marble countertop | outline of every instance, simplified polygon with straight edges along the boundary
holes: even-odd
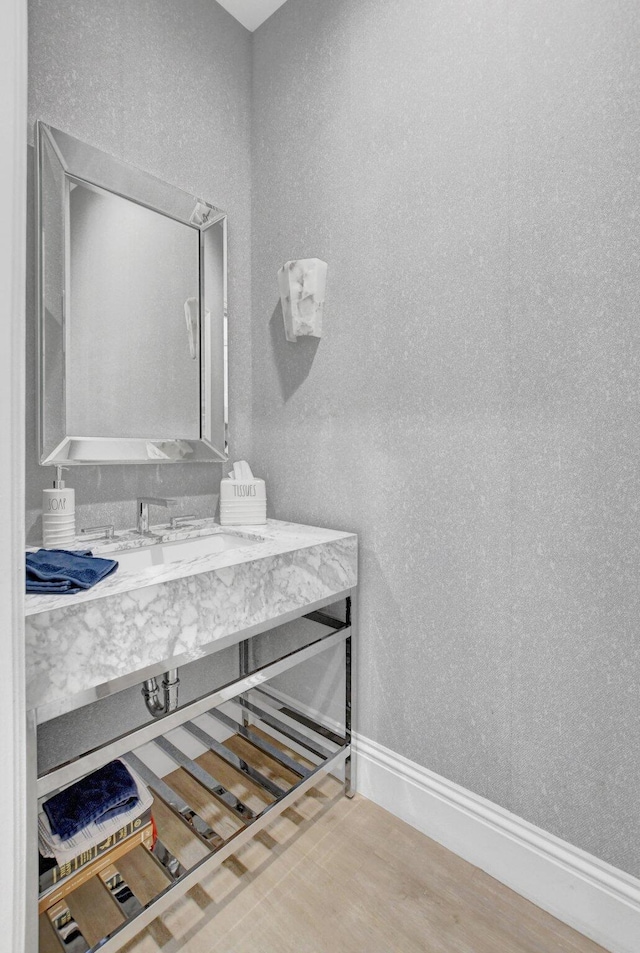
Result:
[[[241,564],[348,537],[352,534],[269,519],[265,525],[223,527],[211,520],[193,520],[188,527],[170,531],[167,523],[150,527],[156,538],[142,537],[134,531],[119,532],[113,540],[95,540],[77,537],[75,545],[66,548],[91,549],[94,555],[117,559],[118,553],[155,545],[157,542],[181,540],[218,533],[246,536],[251,540],[259,538],[265,541],[243,549],[242,547],[216,554],[202,555],[190,559],[132,571],[121,568],[91,589],[75,594],[27,594],[25,601],[25,613],[27,617],[40,613],[106,598],[113,595],[201,573]]]
[[[27,708],[40,708],[49,718],[78,706],[79,696],[87,700],[147,678],[166,667],[177,667],[242,638],[242,632],[262,625],[357,585],[357,537],[353,534],[273,520],[259,526],[222,527],[206,519],[169,533],[166,526],[151,527],[161,540],[184,539],[221,532],[261,539],[256,544],[133,571],[119,569],[89,591],[67,595],[26,595]],[[78,545],[104,556],[155,543],[128,531],[112,541],[78,540]]]

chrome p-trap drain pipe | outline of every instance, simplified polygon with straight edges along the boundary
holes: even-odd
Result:
[[[142,693],[147,709],[155,719],[178,709],[178,692],[180,680],[178,674],[178,669],[172,669],[164,673],[161,688],[156,678],[152,678],[144,681],[142,689]],[[162,689],[163,701],[160,700],[161,690]]]

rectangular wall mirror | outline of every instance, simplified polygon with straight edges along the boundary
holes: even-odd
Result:
[[[227,460],[227,408],[226,215],[204,200],[165,183],[39,121],[37,131],[39,394],[40,463],[73,465],[114,463],[213,462]]]

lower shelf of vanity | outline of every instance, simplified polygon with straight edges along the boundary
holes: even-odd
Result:
[[[235,697],[232,704],[212,709],[166,734],[160,734],[142,747],[121,755],[142,777],[154,796],[152,812],[157,831],[155,846],[140,844],[123,853],[108,852],[92,877],[67,880],[67,886],[79,885],[65,895],[64,880],[40,897],[40,953],[85,953],[99,949],[103,953],[119,949],[184,894],[317,783],[322,776],[339,768],[350,755],[350,741],[290,708],[282,708],[266,687]],[[164,764],[175,768],[167,773],[156,766]],[[198,756],[187,739],[195,740]]]

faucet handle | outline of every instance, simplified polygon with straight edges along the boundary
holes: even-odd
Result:
[[[186,515],[178,516],[171,517],[170,522],[170,528],[173,530],[178,528],[182,524],[186,523],[187,521],[195,519],[195,515],[191,514]]]
[[[100,535],[96,538],[104,538],[110,540],[114,538],[114,524],[107,524],[98,526],[82,528],[80,531],[81,535],[98,534]]]

